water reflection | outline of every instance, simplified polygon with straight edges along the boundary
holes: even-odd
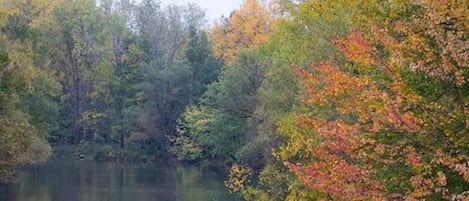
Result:
[[[178,166],[174,167],[155,165],[124,165],[116,163],[108,163],[77,161],[54,161],[43,165],[28,168],[21,172],[18,179],[19,185],[7,187],[0,194],[5,193],[6,197],[0,197],[0,200],[13,201],[148,201],[188,201],[235,200],[223,186],[223,179],[212,172],[196,167],[190,167]]]

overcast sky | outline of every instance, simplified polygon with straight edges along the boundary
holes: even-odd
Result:
[[[176,4],[195,3],[199,5],[200,7],[206,11],[206,16],[210,24],[213,20],[220,18],[223,14],[226,17],[234,10],[240,7],[242,0],[161,0],[162,3],[166,5],[171,4]]]

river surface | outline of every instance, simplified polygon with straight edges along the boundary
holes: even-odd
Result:
[[[134,164],[123,164],[106,162],[74,161],[51,161],[46,164],[25,168],[19,172],[17,185],[10,185],[7,190],[3,189],[1,201],[117,201],[225,201],[236,200],[234,196],[230,195],[223,183],[224,177],[217,175],[215,172],[198,167],[190,166],[171,166],[154,164],[150,165]]]

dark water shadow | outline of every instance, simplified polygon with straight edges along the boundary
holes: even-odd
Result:
[[[5,201],[16,200],[18,197],[19,190],[20,185],[18,183],[14,183],[10,182],[11,183],[0,183],[0,201]]]

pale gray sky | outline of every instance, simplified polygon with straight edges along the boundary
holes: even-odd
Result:
[[[223,14],[226,17],[234,10],[240,7],[242,0],[161,0],[162,3],[166,5],[171,4],[178,4],[193,3],[197,4],[203,9],[206,11],[206,16],[208,20],[209,24],[211,24],[213,20],[220,18]]]

